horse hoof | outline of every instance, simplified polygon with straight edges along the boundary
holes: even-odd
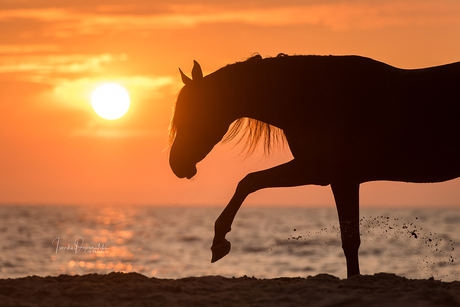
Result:
[[[219,260],[225,256],[230,252],[231,246],[230,242],[228,240],[224,239],[224,242],[220,243],[221,244],[213,245],[211,248],[212,252],[212,256],[211,263],[213,263]]]

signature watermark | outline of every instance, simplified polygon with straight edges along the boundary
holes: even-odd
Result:
[[[67,251],[73,251],[76,253],[75,254],[81,251],[84,253],[108,253],[110,248],[105,246],[105,244],[100,244],[99,242],[97,246],[84,246],[84,239],[81,237],[76,238],[76,239],[73,246],[69,244],[66,245],[68,246],[61,246],[60,243],[60,237],[56,237],[52,242],[52,246],[56,245],[56,249],[55,251],[57,255],[58,251],[64,250]]]

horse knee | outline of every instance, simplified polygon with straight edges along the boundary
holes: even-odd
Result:
[[[258,190],[257,183],[256,174],[252,173],[249,173],[238,183],[236,191],[239,195],[240,194],[248,195]]]

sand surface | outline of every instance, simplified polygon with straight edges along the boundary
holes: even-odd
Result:
[[[193,277],[180,279],[167,279],[149,278],[137,273],[113,273],[107,274],[90,274],[79,276],[62,275],[55,277],[41,277],[35,276],[13,279],[0,279],[0,306],[460,306],[460,282],[443,282],[435,280],[411,280],[391,274],[382,273],[371,276],[357,276],[344,280],[325,274],[304,278],[290,278],[260,279],[247,277],[227,278],[216,276]]]

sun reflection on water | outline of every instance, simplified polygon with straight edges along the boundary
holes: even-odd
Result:
[[[73,275],[90,273],[129,272],[135,271],[150,276],[155,276],[159,270],[151,267],[160,257],[158,253],[153,253],[143,247],[145,237],[154,236],[155,225],[152,230],[152,222],[136,223],[136,208],[116,207],[109,207],[98,210],[81,211],[78,217],[78,223],[74,224],[74,228],[70,227],[71,223],[60,223],[61,227],[65,225],[63,237],[58,246],[69,246],[74,247],[76,243],[71,239],[80,237],[84,240],[83,247],[96,249],[91,252],[86,252],[82,249],[78,251],[60,250],[51,256],[51,260],[57,262],[57,274],[69,274]],[[77,227],[84,224],[85,228]],[[134,237],[137,230],[136,239]]]

